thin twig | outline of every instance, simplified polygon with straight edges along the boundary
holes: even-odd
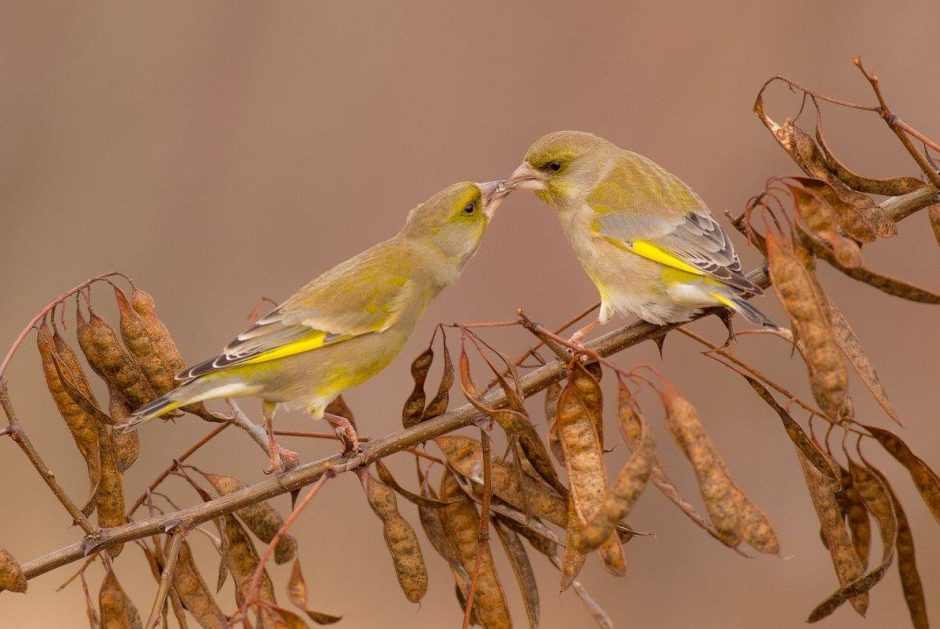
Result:
[[[92,536],[100,530],[91,523],[69,497],[62,486],[58,483],[52,470],[43,460],[18,421],[9,395],[6,381],[0,375],[0,404],[8,420],[7,428],[12,439],[23,451],[33,466],[59,501],[72,517],[75,523],[79,525],[86,534]]]
[[[188,531],[185,526],[178,526],[172,534],[160,580],[158,589],[149,618],[144,629],[154,629],[158,621],[162,618],[164,605],[171,585],[173,572],[176,565],[182,543]]]
[[[104,531],[94,540],[73,543],[22,565],[28,579],[83,558],[88,547],[101,548],[132,541],[162,532],[164,526],[185,519],[197,525],[248,505],[299,489],[318,480],[329,470],[337,474],[349,471],[400,451],[469,425],[479,416],[479,411],[470,403],[410,428],[375,439],[365,444],[360,452],[350,457],[335,455],[299,466],[275,478],[266,479],[239,491],[169,514],[131,523]],[[661,336],[664,332],[663,327],[640,321],[618,329],[585,344],[587,348],[597,351],[601,356],[609,356],[641,342]],[[890,219],[899,220],[935,203],[937,191],[926,188],[884,201],[881,206]],[[519,384],[523,397],[528,398],[565,377],[565,361],[555,360],[520,378]],[[760,267],[747,274],[748,281],[764,288],[770,285],[766,270]],[[483,401],[490,406],[501,406],[507,403],[506,395],[499,389],[484,396]]]

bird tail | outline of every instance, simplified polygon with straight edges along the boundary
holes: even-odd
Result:
[[[121,425],[121,429],[126,432],[135,430],[141,425],[187,405],[206,399],[206,395],[214,387],[199,379],[194,379],[140,407],[133,412],[126,422]]]
[[[776,324],[759,310],[744,299],[737,296],[727,298],[730,308],[752,323],[766,327],[773,328],[779,328]]]

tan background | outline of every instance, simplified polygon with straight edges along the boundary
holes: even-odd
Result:
[[[6,2],[0,6],[0,344],[6,346],[35,311],[54,295],[103,270],[123,269],[151,292],[190,362],[209,356],[239,331],[259,294],[281,299],[322,270],[395,232],[408,209],[453,180],[506,177],[535,137],[558,128],[586,129],[653,157],[691,183],[717,212],[741,207],[769,176],[795,170],[750,112],[756,90],[766,77],[780,73],[846,98],[873,100],[849,60],[857,52],[882,75],[891,102],[910,122],[939,137],[938,4],[821,2],[635,3],[464,3],[443,8],[439,3],[58,3]],[[591,560],[582,578],[620,626],[796,626],[836,584],[795,459],[777,420],[737,377],[701,357],[687,339],[670,337],[662,369],[694,400],[740,484],[767,509],[782,538],[786,559],[740,559],[696,529],[653,491],[645,496],[630,521],[656,535],[629,544],[629,575],[614,580]],[[365,434],[393,431],[409,384],[407,365],[437,321],[506,319],[521,305],[543,321],[556,323],[595,299],[594,290],[573,260],[554,218],[532,195],[510,198],[461,282],[435,304],[404,354],[387,372],[348,396]],[[421,608],[407,604],[398,589],[375,521],[350,474],[330,484],[297,525],[315,606],[346,615],[346,626],[454,627],[458,616],[448,572],[436,555],[429,560],[432,584]],[[928,462],[939,462],[936,309],[900,302],[823,270],[825,284],[853,321],[909,429],[904,434]],[[25,561],[80,538],[12,442],[0,442],[0,543]],[[8,374],[21,419],[68,489],[79,497],[85,488],[80,460],[43,391],[30,343]],[[841,156],[865,173],[915,172],[888,130],[873,115],[829,111],[827,129]],[[0,625],[12,627],[82,626],[81,588],[53,593],[70,568],[31,581],[29,596],[0,595]],[[903,223],[899,238],[865,249],[871,266],[938,288],[939,253],[922,215]],[[175,425],[150,425],[143,432],[144,453],[127,478],[132,495],[207,428],[190,418]],[[937,527],[899,467],[886,464],[912,520],[932,612],[940,610]],[[261,479],[262,455],[243,435],[230,430],[196,459],[206,467],[250,480]],[[875,592],[866,624],[845,606],[827,626],[898,626],[907,622],[895,570]],[[572,593],[556,595],[557,576],[537,557],[545,627],[587,626],[590,620]],[[804,392],[802,369],[779,341],[753,337],[741,340],[741,351]],[[128,549],[117,564],[118,574],[144,614],[155,589],[137,551]],[[662,456],[691,496],[696,492],[687,468],[661,430]],[[616,358],[622,366],[661,362],[649,343]],[[530,341],[522,332],[486,335],[513,353]],[[860,417],[884,423],[883,416],[855,382]],[[771,111],[782,117],[796,101],[779,88],[772,92]],[[307,460],[332,451],[334,444],[293,442]],[[170,491],[188,505],[195,498],[174,480]],[[300,415],[282,418],[280,425],[300,428],[310,424]],[[781,318],[773,297],[764,297],[760,307]],[[720,340],[714,321],[694,326]]]

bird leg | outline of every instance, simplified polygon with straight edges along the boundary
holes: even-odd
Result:
[[[353,425],[347,418],[331,413],[325,412],[322,417],[333,426],[336,433],[344,445],[343,455],[348,456],[359,450],[360,446],[357,433]]]
[[[262,410],[265,422],[265,425],[268,436],[268,447],[270,458],[269,466],[264,471],[265,474],[270,474],[274,472],[282,473],[296,467],[299,463],[299,457],[295,452],[282,448],[276,441],[273,424],[273,420],[277,404],[266,400],[262,402]]]
[[[735,334],[733,326],[733,318],[735,313],[733,311],[723,307],[720,307],[715,309],[714,313],[722,322],[726,328],[728,335],[722,347],[723,348],[727,348],[735,338]]]
[[[596,318],[585,326],[576,331],[570,338],[569,342],[580,347],[583,347],[585,336],[600,323]]]

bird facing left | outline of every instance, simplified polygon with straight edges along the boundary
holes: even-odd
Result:
[[[481,183],[463,182],[451,185],[411,210],[403,228],[396,235],[341,263],[310,282],[228,344],[219,355],[178,374],[179,387],[137,409],[125,425],[128,430],[186,405],[207,400],[237,397],[260,397],[269,441],[270,463],[265,473],[288,470],[299,462],[296,454],[280,447],[275,438],[272,421],[277,407],[304,408],[312,418],[329,420],[345,443],[347,454],[359,447],[356,433],[347,418],[325,412],[328,404],[346,390],[367,381],[388,366],[404,346],[430,302],[457,278],[476,252],[498,205],[511,190],[500,182]]]

